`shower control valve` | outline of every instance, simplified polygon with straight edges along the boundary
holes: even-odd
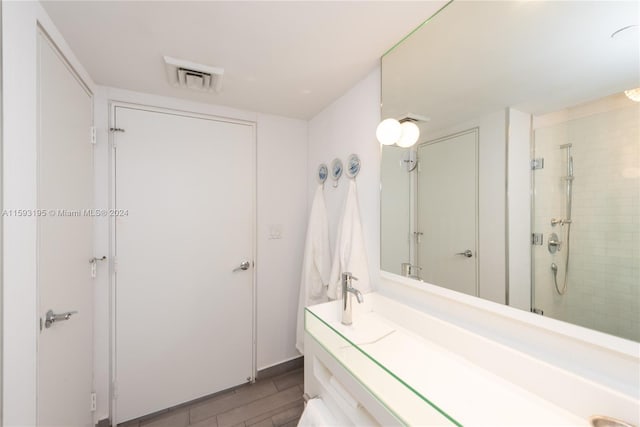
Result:
[[[551,233],[548,240],[548,249],[551,254],[553,254],[558,251],[560,251],[562,242],[559,239],[558,235],[555,233]]]

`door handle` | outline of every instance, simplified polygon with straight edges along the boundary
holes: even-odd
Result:
[[[473,256],[473,254],[471,250],[467,250],[465,251],[460,253],[456,253],[456,255],[464,256],[465,257],[469,258]]]
[[[240,265],[231,271],[234,272],[248,270],[250,266],[250,261],[244,260],[246,261],[242,261]]]
[[[45,328],[49,328],[56,322],[62,321],[69,320],[72,315],[79,313],[76,311],[71,311],[59,314],[55,314],[52,310],[48,310],[46,314],[45,321]]]

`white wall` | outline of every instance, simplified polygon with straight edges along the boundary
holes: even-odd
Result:
[[[295,357],[299,356],[295,347],[298,297],[307,220],[307,188],[305,179],[307,174],[307,121],[262,114],[257,117],[258,129],[257,175],[258,179],[258,230],[257,251],[258,323],[257,327],[258,369],[262,369]],[[272,225],[282,231],[282,239],[269,239]]]
[[[381,250],[380,261],[382,270],[402,275],[401,267],[402,263],[412,263],[411,254],[411,248],[413,240],[411,233],[412,205],[411,195],[413,190],[411,185],[415,175],[409,172],[402,160],[409,149],[393,146],[383,146],[380,165],[381,172],[380,211],[380,240]]]
[[[38,2],[3,2],[2,18],[3,114],[3,209],[35,209],[37,205],[36,195],[37,97],[36,87],[37,29],[38,24],[43,28],[91,91],[96,87]],[[36,272],[36,220],[32,217],[3,217],[3,335],[3,369],[2,373],[3,401],[3,422],[5,426],[20,425],[35,425],[36,415],[36,348],[38,327],[37,283]]]
[[[508,265],[508,277],[509,305],[527,311],[531,309],[531,170],[530,164],[531,156],[531,115],[509,108],[508,133]]]
[[[317,186],[316,174],[318,165],[323,162],[329,165],[334,158],[338,157],[345,163],[348,156],[353,153],[358,154],[361,160],[361,170],[357,178],[358,192],[371,281],[375,289],[379,275],[380,233],[379,179],[380,163],[380,147],[375,136],[375,131],[380,119],[380,69],[378,67],[342,96],[310,120],[308,138],[309,142],[307,180],[308,201],[312,200],[312,196]],[[325,195],[329,219],[330,239],[332,250],[347,188],[347,177],[343,176],[337,188],[333,188],[330,177],[325,185]]]
[[[306,172],[307,168],[307,121],[258,113],[111,88],[98,88],[95,107],[98,139],[95,154],[96,186],[96,208],[107,208],[109,203],[108,101],[121,101],[257,122],[257,249],[256,270],[257,284],[257,368],[262,369],[299,356],[295,347],[295,333],[298,293],[307,216]],[[108,269],[101,264],[96,281],[95,366],[98,400],[97,420],[107,418],[109,409],[109,300],[110,290]],[[107,220],[99,219],[96,228],[96,256],[109,255],[109,229]],[[279,227],[282,232],[282,239],[270,239],[271,226]]]
[[[36,415],[36,343],[37,325],[36,282],[36,220],[32,218],[3,217],[3,287],[3,399],[3,416],[5,425],[35,425]],[[29,3],[3,2],[2,30],[3,34],[3,110],[4,114],[3,129],[3,187],[4,209],[36,209],[36,5]]]

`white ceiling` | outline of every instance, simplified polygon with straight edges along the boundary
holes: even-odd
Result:
[[[455,1],[385,57],[382,61],[384,117],[394,117],[410,112],[430,117],[431,121],[424,126],[428,132],[471,120],[484,114],[511,107],[533,114],[548,113],[640,86],[640,38],[637,28],[627,30],[612,39],[611,34],[620,28],[639,23],[640,1],[527,1],[461,2]]]
[[[445,1],[316,1],[312,2],[230,1],[44,1],[44,7],[74,52],[96,83],[103,85],[305,119],[312,117],[362,78],[375,67],[383,53],[443,5]],[[165,55],[225,69],[222,93],[203,93],[169,86],[163,62]]]

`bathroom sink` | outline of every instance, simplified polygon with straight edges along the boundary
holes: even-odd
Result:
[[[340,300],[305,308],[305,330],[405,425],[485,425],[502,426],[525,425],[559,425],[588,426],[588,420],[550,402],[520,386],[473,363],[462,355],[444,345],[446,341],[456,340],[440,320],[376,293],[365,294],[364,303],[353,306],[353,323],[347,327],[340,322]],[[605,427],[605,423],[593,427]]]
[[[590,417],[590,423],[592,427],[634,427],[633,425],[617,419],[605,416],[597,415]]]

